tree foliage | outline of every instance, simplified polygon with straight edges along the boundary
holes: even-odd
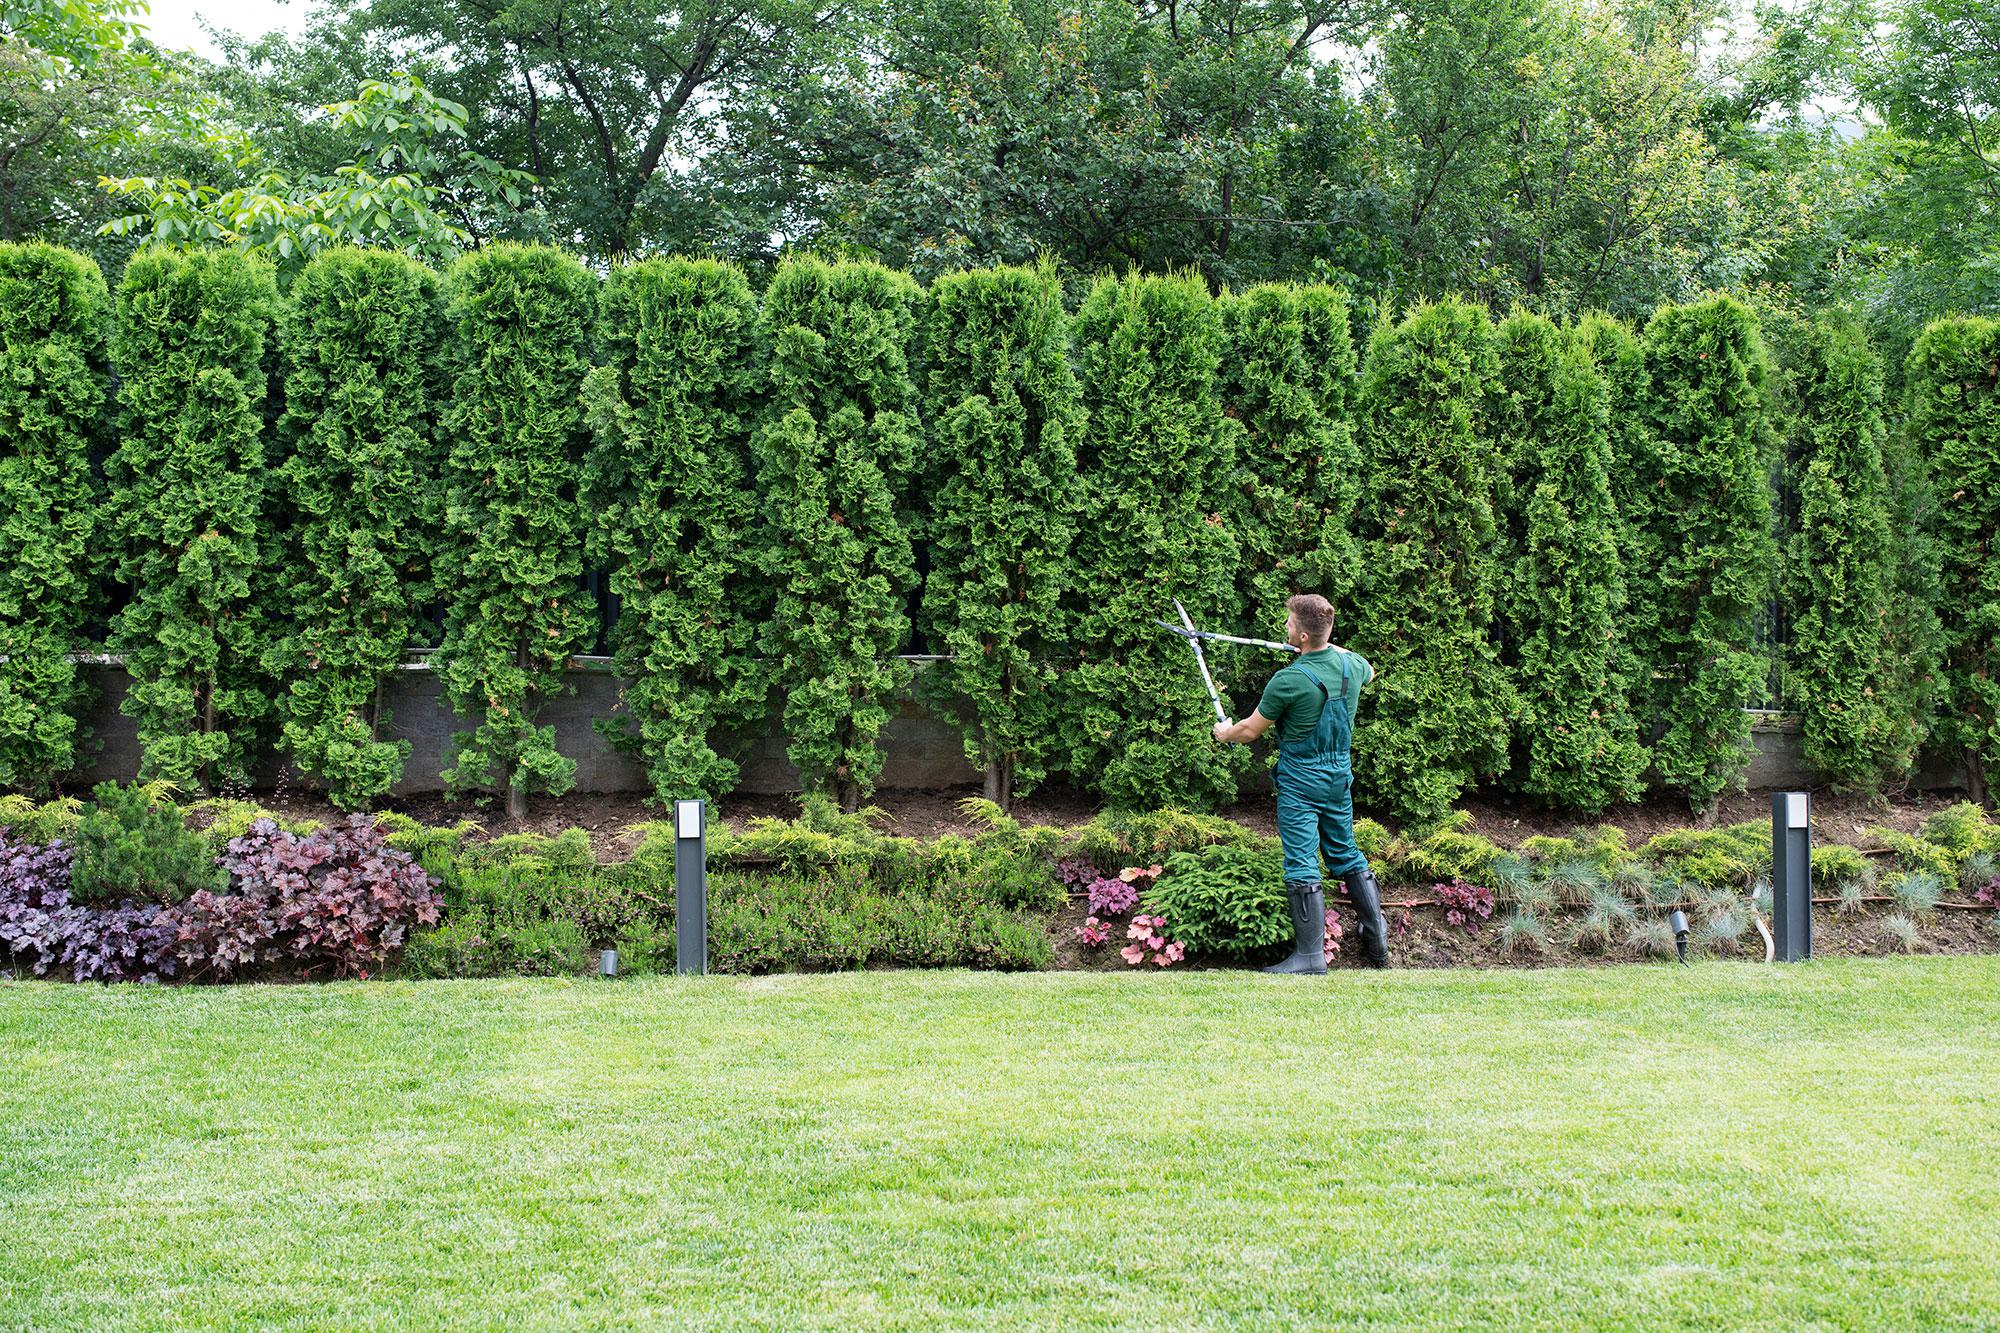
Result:
[[[1535,434],[1515,443],[1512,484],[1527,493],[1522,506],[1521,554],[1509,581],[1508,622],[1514,645],[1515,677],[1522,701],[1517,785],[1529,796],[1553,806],[1593,813],[1641,794],[1646,755],[1628,706],[1623,657],[1618,647],[1624,590],[1618,546],[1619,529],[1610,489],[1610,391],[1586,347],[1558,332],[1549,364],[1540,365],[1543,342],[1511,320],[1502,328],[1501,379],[1510,395],[1531,384],[1547,398],[1528,412],[1535,422]],[[1534,369],[1519,364],[1524,348]]]
[[[1645,406],[1659,471],[1648,519],[1658,557],[1656,637],[1640,654],[1661,676],[1653,694],[1663,730],[1653,747],[1655,769],[1665,784],[1684,792],[1697,810],[1706,811],[1723,791],[1740,787],[1752,751],[1747,707],[1767,671],[1756,641],[1756,622],[1771,589],[1775,550],[1765,450],[1769,392],[1767,359],[1754,314],[1740,302],[1720,295],[1692,305],[1662,308],[1647,324],[1644,339],[1649,378]]]
[[[1628,696],[1642,739],[1651,735],[1654,662],[1650,654],[1658,642],[1662,601],[1659,584],[1661,557],[1654,506],[1661,493],[1659,462],[1645,407],[1650,382],[1643,343],[1632,329],[1617,319],[1598,313],[1585,316],[1571,328],[1571,339],[1586,352],[1606,387],[1609,416],[1607,460],[1624,596],[1615,645],[1617,669],[1627,682]]]
[[[105,345],[110,301],[103,278],[91,260],[53,246],[0,244],[0,786],[39,789],[78,765],[82,713],[93,694],[70,656],[83,646],[84,623],[93,608],[98,498],[90,457],[107,395]]]
[[[1041,779],[1060,750],[1062,725],[1056,681],[1065,634],[1060,600],[1072,576],[1070,557],[1077,501],[1076,452],[1083,423],[1078,382],[1068,360],[1068,330],[1059,278],[1047,265],[947,275],[932,290],[926,343],[932,350],[927,397],[932,409],[933,465],[944,479],[931,498],[925,533],[931,564],[924,584],[923,613],[947,656],[926,678],[926,689],[967,718],[966,755],[987,773],[987,796],[1003,805]]]
[[[909,352],[921,312],[922,292],[911,278],[873,264],[800,257],[782,264],[765,296],[761,322],[772,351],[771,393],[764,421],[753,442],[759,492],[774,535],[765,566],[777,601],[759,642],[774,668],[789,756],[809,789],[829,792],[850,810],[870,791],[883,763],[877,743],[893,695],[911,678],[908,664],[897,658],[910,633],[905,598],[916,582],[913,548],[897,493],[915,463],[921,428]]]
[[[1220,388],[1229,415],[1242,425],[1238,452],[1241,498],[1231,512],[1242,547],[1242,595],[1247,610],[1268,633],[1282,637],[1285,598],[1297,592],[1320,592],[1336,605],[1336,627],[1357,575],[1357,547],[1351,526],[1362,479],[1352,421],[1356,371],[1348,298],[1339,288],[1264,285],[1223,302],[1226,349]]]
[[[260,260],[233,252],[150,249],[132,259],[119,286],[112,358],[119,377],[118,445],[107,460],[107,545],[131,599],[112,621],[110,640],[133,680],[120,708],[137,723],[142,775],[188,786],[247,781],[249,761],[275,710],[274,689],[261,661],[273,635],[261,583],[275,550],[265,512],[266,347],[277,300],[272,274]]]
[[[1215,720],[1185,643],[1159,631],[1153,620],[1174,617],[1172,600],[1181,600],[1199,625],[1233,621],[1238,545],[1223,516],[1236,448],[1236,430],[1222,417],[1216,381],[1223,341],[1217,305],[1196,277],[1136,276],[1099,281],[1077,315],[1075,338],[1088,421],[1077,457],[1084,490],[1075,557],[1073,638],[1080,660],[1066,680],[1071,774],[1095,786],[1115,807],[1211,807],[1233,797],[1245,752],[1215,745],[1209,730]]]
[[[579,461],[585,444],[581,391],[591,352],[596,280],[573,257],[547,247],[503,244],[465,256],[445,276],[452,390],[444,421],[449,444],[445,468],[447,507],[439,565],[451,571],[444,638],[436,656],[442,686],[459,716],[474,721],[473,730],[456,733],[454,761],[444,776],[452,790],[504,790],[510,815],[523,815],[531,788],[559,795],[574,782],[575,763],[557,752],[553,727],[537,721],[544,702],[564,690],[562,671],[589,642],[595,627],[594,607],[581,589],[583,521],[577,494]]]
[[[585,397],[594,441],[585,463],[584,490],[591,556],[607,573],[621,609],[612,637],[612,653],[625,687],[619,716],[599,720],[600,731],[640,759],[658,799],[723,795],[736,784],[737,763],[712,745],[712,735],[739,736],[764,718],[766,670],[756,657],[757,628],[770,603],[759,570],[762,513],[754,487],[750,440],[765,380],[755,299],[741,271],[713,260],[646,260],[613,271],[603,291],[599,332],[603,363],[586,380]]]
[[[1519,704],[1488,636],[1495,608],[1494,448],[1487,434],[1489,394],[1498,369],[1490,326],[1479,308],[1454,302],[1421,306],[1371,339],[1359,390],[1364,486],[1357,514],[1363,570],[1352,645],[1371,661],[1377,673],[1356,729],[1357,790],[1362,800],[1411,820],[1435,820],[1480,777],[1505,769],[1510,728]]]
[[[300,769],[326,783],[331,801],[344,808],[364,808],[399,780],[410,743],[383,738],[390,717],[381,700],[385,683],[423,632],[423,613],[432,596],[433,559],[444,514],[442,447],[436,424],[445,399],[442,305],[437,278],[418,262],[392,253],[343,249],[325,252],[308,264],[294,284],[282,327],[285,408],[277,429],[286,454],[276,484],[289,512],[285,563],[268,574],[282,585],[289,627],[269,659],[275,672],[290,680],[284,703],[283,742]]]
[[[1936,491],[1934,515],[1944,601],[1951,611],[1943,627],[1943,699],[1934,737],[1952,753],[1965,758],[1976,795],[1983,800],[1988,787],[1987,769],[2000,754],[2000,321],[1969,317],[1934,322],[1917,340],[1907,367],[1908,429],[1912,445],[1928,467]]]

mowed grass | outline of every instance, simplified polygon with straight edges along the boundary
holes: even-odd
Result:
[[[1751,966],[1338,975],[1308,983],[1241,974],[1055,975],[893,974],[615,982],[485,982],[186,989],[0,986],[0,1327],[89,1328],[162,1325],[897,1328],[1424,1326],[1773,1327],[1994,1326],[2000,1313],[2000,957]]]

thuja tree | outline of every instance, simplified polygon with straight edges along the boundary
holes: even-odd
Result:
[[[384,686],[422,631],[424,609],[431,597],[431,560],[443,514],[438,413],[444,402],[442,305],[436,276],[417,261],[388,252],[342,249],[316,256],[295,280],[281,332],[286,403],[278,428],[286,452],[277,484],[288,510],[285,562],[271,573],[281,585],[291,625],[268,659],[290,681],[283,703],[285,745],[299,769],[324,781],[333,804],[363,809],[397,782],[409,753],[408,741],[385,739]]]
[[[1830,317],[1798,323],[1776,352],[1789,478],[1797,512],[1787,544],[1783,594],[1793,620],[1784,666],[1785,702],[1801,714],[1803,759],[1839,786],[1875,790],[1912,763],[1915,737],[1909,718],[1895,715],[1900,696],[1893,683],[1903,665],[1888,656],[1889,603],[1894,577],[1888,484],[1883,459],[1882,370],[1862,330],[1851,321]]]
[[[1060,278],[1047,266],[962,273],[939,278],[932,289],[926,341],[933,350],[926,395],[934,413],[932,465],[944,479],[932,497],[926,531],[930,562],[922,612],[947,657],[927,674],[926,690],[966,718],[966,755],[984,771],[987,797],[1004,805],[1041,778],[1061,742],[1063,722],[1054,686],[1063,636],[1060,600],[1069,578],[1077,496],[1076,451],[1082,420],[1078,383],[1069,363]]]
[[[760,640],[781,705],[788,754],[808,788],[830,793],[851,810],[872,788],[883,761],[877,742],[894,693],[909,681],[909,665],[898,658],[910,631],[905,598],[916,582],[911,540],[898,508],[894,486],[913,464],[920,431],[909,353],[923,294],[912,279],[874,264],[799,257],[782,264],[766,293],[760,322],[771,350],[770,388],[765,419],[753,441],[759,499],[772,533],[764,565],[776,601]]]
[[[1451,301],[1421,307],[1372,337],[1359,392],[1364,481],[1357,517],[1364,562],[1353,643],[1374,665],[1378,678],[1363,700],[1354,748],[1361,798],[1408,820],[1436,820],[1479,777],[1504,769],[1517,696],[1498,660],[1489,634],[1495,603],[1494,447],[1485,432],[1496,360],[1491,329],[1481,309]]]
[[[1525,576],[1528,507],[1541,476],[1542,454],[1557,406],[1556,380],[1563,372],[1565,335],[1550,319],[1518,310],[1495,327],[1496,374],[1491,385],[1488,434],[1493,443],[1494,514],[1500,564],[1495,593],[1502,661],[1511,667],[1517,665],[1535,590]]]
[[[1658,600],[1654,640],[1640,655],[1659,672],[1653,695],[1662,729],[1653,749],[1654,767],[1666,785],[1684,791],[1694,809],[1707,813],[1723,790],[1740,787],[1751,751],[1748,706],[1767,670],[1754,638],[1756,619],[1767,599],[1775,555],[1769,486],[1764,450],[1768,405],[1767,362],[1756,321],[1747,306],[1720,295],[1696,304],[1663,308],[1649,321],[1643,338],[1649,377],[1644,410],[1655,443],[1658,474],[1647,518],[1658,563],[1652,592]]]
[[[1582,318],[1571,331],[1572,339],[1586,351],[1606,386],[1609,407],[1608,466],[1625,598],[1619,617],[1621,632],[1614,644],[1642,735],[1650,735],[1651,703],[1655,664],[1648,654],[1657,643],[1660,609],[1658,524],[1653,510],[1662,482],[1657,452],[1645,412],[1649,381],[1643,344],[1630,327],[1608,315],[1594,314]]]
[[[1934,738],[1967,762],[1969,781],[1978,799],[1986,800],[1990,776],[1986,770],[2000,754],[2000,321],[1982,318],[1956,318],[1933,323],[1917,338],[1906,368],[1907,426],[1912,446],[1928,466],[1934,494],[1933,514],[1947,615],[1943,617],[1943,694]]]
[[[1609,389],[1586,348],[1563,338],[1544,379],[1548,399],[1534,411],[1538,424],[1532,466],[1516,466],[1515,478],[1533,478],[1523,509],[1522,554],[1513,575],[1510,613],[1516,641],[1515,676],[1522,699],[1518,787],[1541,802],[1590,813],[1641,795],[1646,756],[1630,713],[1618,640],[1623,594],[1616,519],[1609,483]]]
[[[275,689],[261,662],[272,641],[265,580],[275,551],[265,519],[265,349],[277,300],[272,275],[262,261],[236,252],[145,250],[133,258],[120,282],[112,358],[119,376],[118,445],[105,463],[114,572],[131,597],[112,622],[110,642],[133,679],[120,708],[137,723],[141,776],[195,786],[248,780],[247,762],[275,712]]]
[[[581,391],[589,363],[595,280],[574,258],[545,246],[498,245],[460,259],[445,277],[452,396],[444,418],[449,447],[445,468],[447,515],[439,563],[450,572],[445,633],[436,657],[442,683],[456,713],[476,725],[456,735],[455,757],[443,776],[454,791],[503,790],[509,816],[522,818],[531,789],[560,794],[574,782],[575,763],[557,752],[553,727],[537,722],[544,703],[563,689],[563,669],[591,640],[595,610],[580,586],[584,535],[576,477],[585,439]]]
[[[1158,630],[1155,619],[1173,619],[1176,597],[1204,627],[1235,622],[1238,546],[1225,518],[1237,433],[1225,424],[1215,382],[1224,339],[1218,310],[1202,282],[1191,276],[1137,276],[1099,281],[1076,318],[1075,339],[1088,419],[1077,458],[1084,489],[1075,556],[1073,643],[1080,659],[1065,679],[1072,775],[1095,786],[1117,807],[1211,806],[1231,798],[1248,756],[1240,747],[1216,747],[1209,731],[1215,719],[1185,642]]]
[[[721,795],[733,787],[739,773],[730,742],[763,717],[765,675],[756,656],[756,631],[769,604],[757,566],[760,512],[749,444],[764,373],[756,330],[757,303],[741,271],[706,259],[647,260],[613,270],[602,293],[599,330],[602,363],[586,380],[585,399],[594,441],[584,463],[584,496],[591,557],[608,575],[621,608],[610,646],[625,688],[617,714],[596,723],[609,740],[641,761],[658,799]]]
[[[1339,614],[1353,585],[1358,559],[1351,521],[1360,486],[1359,457],[1351,419],[1356,364],[1347,294],[1336,288],[1263,285],[1223,301],[1226,342],[1219,384],[1226,410],[1240,425],[1237,486],[1232,518],[1242,545],[1241,582],[1245,611],[1267,633],[1282,635],[1285,598],[1296,592],[1317,592],[1333,601]]]
[[[99,270],[88,258],[45,244],[0,244],[0,787],[39,789],[77,765],[80,719],[91,694],[70,656],[79,648],[92,602],[96,503],[89,453],[106,394],[105,340],[110,298]]]

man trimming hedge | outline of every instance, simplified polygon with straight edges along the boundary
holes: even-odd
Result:
[[[1387,962],[1387,938],[1375,877],[1354,840],[1350,740],[1361,689],[1373,676],[1372,666],[1358,654],[1330,644],[1334,609],[1323,596],[1299,593],[1287,601],[1286,639],[1301,652],[1266,684],[1255,712],[1242,722],[1217,722],[1213,735],[1222,743],[1249,743],[1276,725],[1279,739],[1275,778],[1277,819],[1284,856],[1284,877],[1296,937],[1292,956],[1264,971],[1291,974],[1325,973],[1322,856],[1328,872],[1340,878],[1359,916],[1361,939],[1372,964],[1379,967]]]

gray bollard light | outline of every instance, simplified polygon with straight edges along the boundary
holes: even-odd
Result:
[[[705,975],[707,970],[707,889],[705,847],[705,800],[694,799],[675,801],[676,955],[676,972],[685,975]]]
[[[1772,794],[1773,898],[1773,957],[1778,962],[1801,962],[1811,958],[1812,908],[1811,842],[1810,825],[1811,807],[1810,792],[1778,792]]]

